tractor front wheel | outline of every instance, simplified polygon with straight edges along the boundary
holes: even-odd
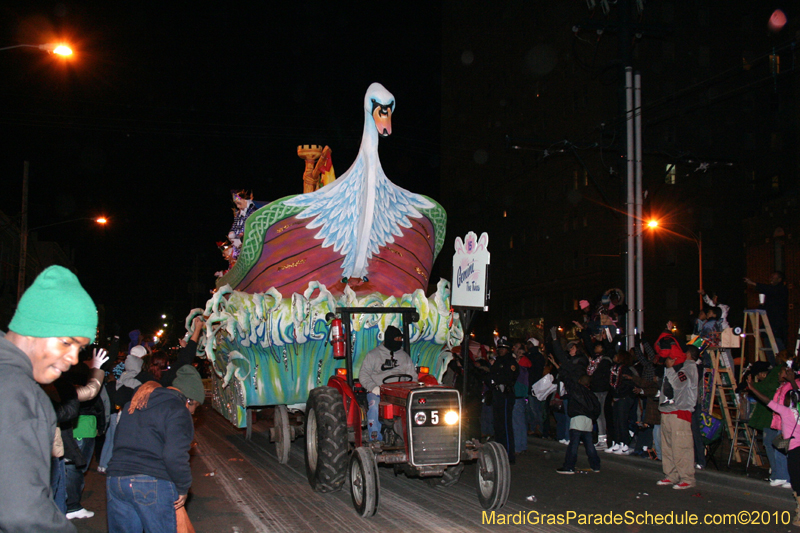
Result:
[[[332,492],[340,490],[345,480],[349,447],[347,428],[347,419],[341,393],[333,387],[319,387],[311,390],[307,403],[305,426],[305,437],[306,441],[305,462],[308,480],[313,490],[319,492]]]
[[[496,442],[490,441],[483,445],[480,451],[477,465],[477,494],[482,507],[487,510],[496,510],[502,508],[508,499],[510,487],[510,467],[507,453],[504,447]]]
[[[373,453],[369,448],[359,447],[354,450],[350,462],[350,491],[354,508],[361,517],[368,518],[376,513],[379,503],[379,480],[376,461]]]

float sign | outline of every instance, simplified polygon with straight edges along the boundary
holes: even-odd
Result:
[[[455,241],[455,254],[453,260],[453,278],[451,300],[452,306],[480,308],[487,312],[490,293],[488,284],[489,274],[490,254],[488,250],[488,234],[484,232],[478,239],[474,232],[469,232],[463,241],[459,236]]]

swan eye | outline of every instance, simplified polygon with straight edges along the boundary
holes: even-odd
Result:
[[[372,114],[377,110],[375,109],[380,109],[379,113],[383,116],[387,116],[389,112],[393,110],[394,105],[394,101],[390,102],[391,103],[385,105],[380,103],[374,99],[372,99]]]

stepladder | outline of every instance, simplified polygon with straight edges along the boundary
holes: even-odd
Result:
[[[766,361],[774,365],[777,362],[775,358],[778,352],[777,345],[766,311],[762,309],[750,309],[744,311],[744,318],[742,332],[743,340],[741,344],[740,375],[745,365],[750,362],[761,361]],[[748,353],[748,346],[753,346],[753,353]],[[748,342],[752,336],[752,343]]]
[[[733,359],[729,351],[718,347],[711,347],[709,351],[712,367],[705,372],[712,374],[705,379],[710,383],[710,392],[708,400],[708,412],[713,415],[717,409],[731,442],[731,450],[729,456],[729,464],[732,457],[739,463],[746,457],[748,464],[752,460],[753,464],[761,467],[761,458],[758,452],[755,431],[747,426],[743,411],[746,407],[736,393],[736,382]]]

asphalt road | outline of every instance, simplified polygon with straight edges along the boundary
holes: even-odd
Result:
[[[517,530],[559,532],[599,531],[657,532],[704,531],[780,532],[796,530],[790,525],[776,524],[776,520],[791,520],[795,508],[790,490],[769,487],[765,481],[706,470],[698,473],[698,488],[680,491],[654,485],[661,476],[660,462],[601,453],[601,473],[585,471],[569,476],[554,473],[562,463],[565,447],[555,442],[531,439],[528,453],[519,456],[512,470],[512,487],[508,504],[493,516],[483,513],[476,496],[475,467],[468,466],[456,487],[433,489],[422,481],[394,475],[391,468],[380,468],[380,507],[375,517],[363,520],[353,510],[347,485],[341,492],[330,494],[313,493],[306,479],[303,458],[304,439],[299,438],[292,446],[288,465],[277,464],[274,446],[267,441],[265,423],[256,421],[252,441],[206,405],[196,415],[196,444],[193,448],[192,468],[194,480],[187,509],[197,532],[294,532],[338,530],[396,532]],[[104,477],[90,470],[84,495],[84,507],[97,512],[94,518],[74,521],[80,533],[106,532]],[[616,524],[579,524],[581,514],[593,521],[621,520]],[[679,524],[693,513],[701,523],[693,526]],[[703,525],[706,514],[710,520],[728,520],[728,525]],[[577,468],[588,470],[588,464],[581,450]],[[658,525],[652,523],[659,514],[674,523]],[[748,525],[730,523],[734,516],[748,521]],[[546,514],[557,523],[540,524]],[[753,525],[754,520],[771,523]],[[526,500],[533,494],[535,501]]]

